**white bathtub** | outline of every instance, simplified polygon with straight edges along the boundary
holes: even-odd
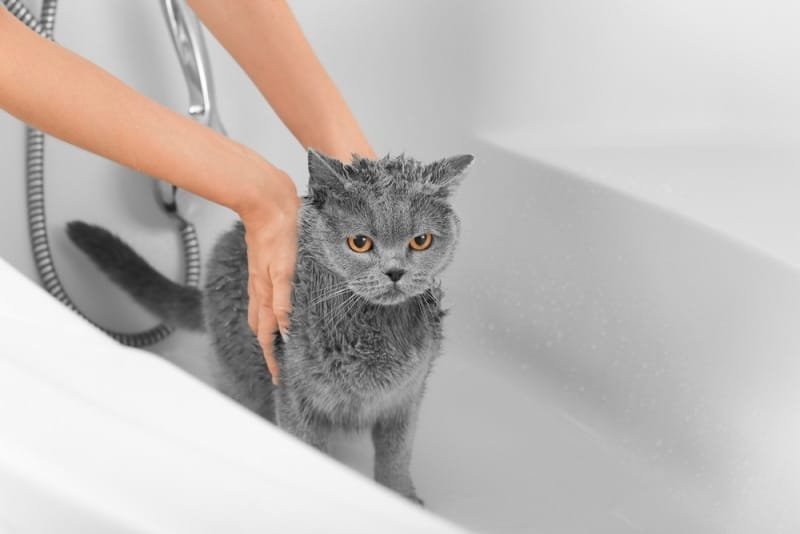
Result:
[[[416,467],[432,506],[445,516],[486,532],[800,532],[800,413],[800,231],[798,212],[800,156],[787,148],[748,146],[597,146],[552,142],[552,136],[518,133],[486,135],[476,146],[481,158],[472,181],[465,182],[458,204],[465,213],[463,242],[450,280],[453,311],[447,355],[435,375],[421,425]],[[452,485],[442,483],[439,473],[447,473]]]
[[[0,342],[0,533],[213,532],[268,532],[277,529],[288,532],[460,532],[456,527],[367,480],[353,474],[311,448],[276,429],[157,356],[138,350],[122,347],[77,317],[0,260],[0,320],[4,326]]]
[[[160,358],[112,345],[0,264],[0,531],[107,531],[202,532],[319,526],[318,517],[337,517],[324,531],[447,531],[575,533],[800,533],[800,232],[797,134],[800,36],[793,23],[800,7],[780,0],[651,2],[560,0],[501,2],[358,0],[292,2],[302,25],[379,152],[404,150],[425,160],[471,150],[479,159],[455,201],[463,222],[462,243],[445,281],[451,308],[444,356],[437,365],[422,410],[412,470],[428,511],[420,511],[287,438]],[[154,205],[148,180],[57,142],[48,142],[48,222],[60,276],[79,307],[111,329],[149,328],[154,320],[95,272],[64,238],[63,223],[77,216],[119,232],[162,271],[177,278],[180,268],[175,230]],[[175,110],[185,108],[185,88],[156,2],[72,0],[60,6],[56,38]],[[304,155],[233,61],[209,38],[220,112],[230,135],[258,150],[304,185]],[[22,128],[0,113],[0,223],[0,256],[28,278],[35,278],[25,231]],[[178,333],[154,350],[200,379],[208,379],[204,337]],[[205,255],[232,215],[194,199],[184,204],[198,229]],[[371,463],[368,440],[340,438],[333,452],[345,463],[369,476]]]
[[[445,353],[433,375],[422,410],[412,470],[428,510],[466,528],[486,532],[797,532],[800,520],[795,504],[800,491],[800,387],[800,328],[800,260],[779,198],[770,199],[779,184],[787,186],[779,196],[800,195],[800,185],[781,180],[800,168],[787,152],[703,147],[602,149],[543,145],[530,135],[493,135],[467,142],[480,160],[455,201],[463,216],[463,242],[446,281],[450,306]],[[325,488],[334,487],[343,531],[370,530],[380,520],[400,531],[453,529],[347,474],[145,352],[118,349],[38,294],[29,302],[18,301],[31,291],[5,269],[2,317],[8,333],[0,341],[4,400],[0,462],[5,498],[14,497],[14,513],[1,518],[14,527],[47,525],[51,517],[84,527],[112,524],[132,529],[201,530],[233,514],[246,526],[268,521],[291,526],[295,508],[312,507],[319,518],[330,504]],[[338,458],[369,476],[372,461],[367,439],[341,436],[333,450]],[[769,170],[773,187],[742,196],[739,189],[709,188],[715,180],[734,182],[754,169]],[[253,508],[269,491],[282,494],[280,517],[269,505]],[[756,215],[737,209],[743,200],[747,206],[770,205]],[[195,359],[200,337],[178,358]],[[228,484],[248,489],[243,502]],[[156,471],[164,483],[142,485]],[[52,516],[29,512],[26,508],[54,510]],[[218,507],[195,506],[220,499]]]

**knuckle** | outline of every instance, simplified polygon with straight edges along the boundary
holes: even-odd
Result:
[[[287,303],[280,302],[282,303],[277,303],[273,306],[273,310],[276,316],[279,317],[283,323],[291,312],[291,306]]]
[[[272,308],[268,302],[264,302],[259,305],[259,324],[267,327],[271,325],[275,322],[275,317]]]
[[[271,355],[272,338],[272,334],[263,334],[259,332],[257,337],[264,353]]]

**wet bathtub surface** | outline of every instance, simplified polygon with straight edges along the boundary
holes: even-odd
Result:
[[[552,386],[532,380],[533,368],[514,369],[497,362],[499,351],[472,343],[452,341],[448,346],[448,356],[439,363],[424,404],[415,450],[413,470],[419,493],[430,510],[478,532],[565,532],[623,533],[632,532],[689,532],[715,525],[720,503],[711,502],[700,481],[671,472],[660,458],[641,455],[622,437],[604,435],[571,414],[565,406],[559,404]],[[368,438],[341,437],[333,454],[369,477],[371,454]]]

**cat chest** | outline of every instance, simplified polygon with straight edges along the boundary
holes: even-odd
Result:
[[[440,313],[435,309],[410,302],[406,305],[393,308],[373,306],[347,306],[346,297],[342,305],[334,299],[312,306],[298,306],[292,318],[292,327],[299,336],[294,338],[295,358],[289,358],[298,364],[298,375],[303,376],[306,402],[313,405],[314,411],[337,425],[351,428],[368,426],[382,415],[397,411],[415,400],[419,396],[432,359],[437,354],[441,330]]]
[[[334,425],[347,429],[361,429],[369,427],[378,420],[400,412],[406,409],[418,400],[422,392],[422,386],[428,371],[429,362],[425,361],[412,368],[387,378],[386,373],[376,375],[373,368],[361,369],[362,373],[343,377],[332,374],[322,381],[318,382],[313,402],[317,412]]]
[[[312,390],[309,396],[317,411],[333,423],[346,428],[364,428],[381,417],[402,410],[418,399],[434,353],[432,340],[416,346],[392,343],[384,339],[371,341],[359,339],[357,343],[336,345],[317,355],[314,367],[316,371],[310,383]]]
[[[433,346],[433,337],[429,335],[414,337],[410,332],[396,336],[385,333],[376,332],[371,335],[362,335],[353,340],[338,336],[332,336],[329,342],[317,348],[318,366],[323,370],[323,376],[329,378],[330,382],[346,390],[357,392],[365,391],[390,392],[402,387],[415,376],[420,368],[426,366],[431,357]]]

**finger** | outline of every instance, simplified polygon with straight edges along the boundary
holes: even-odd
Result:
[[[292,274],[286,271],[277,270],[272,275],[271,279],[272,285],[272,309],[276,319],[281,334],[284,338],[288,335],[290,321],[289,317],[291,310],[291,280]]]
[[[247,321],[252,331],[257,334],[258,332],[258,317],[259,305],[260,305],[254,282],[254,276],[248,276],[248,311]]]
[[[279,375],[279,370],[276,359],[274,357],[273,351],[274,335],[277,328],[277,322],[274,314],[267,304],[259,306],[259,320],[258,337],[266,363],[272,377],[272,383],[278,385]]]

